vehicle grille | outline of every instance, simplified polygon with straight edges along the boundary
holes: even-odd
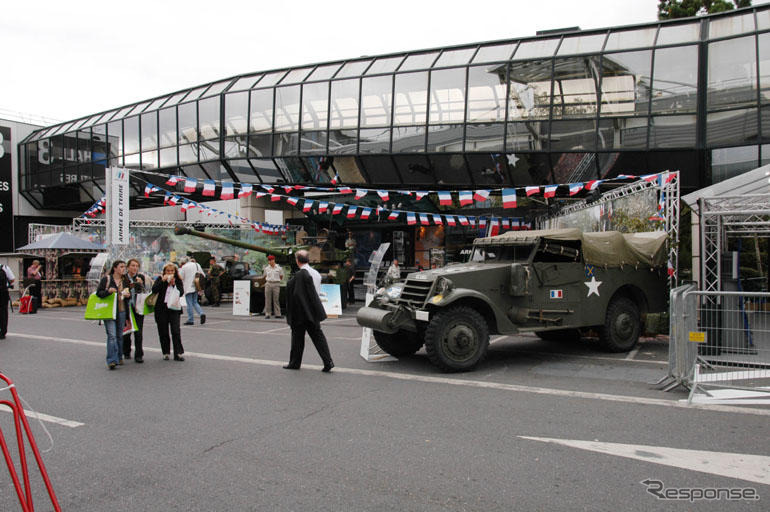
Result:
[[[432,281],[407,280],[398,302],[402,304],[418,307],[422,307],[427,299],[433,284]]]

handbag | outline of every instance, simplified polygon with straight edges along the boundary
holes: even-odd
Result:
[[[205,279],[205,275],[201,273],[196,273],[194,277],[194,284],[196,291],[203,291],[204,287],[203,284]]]
[[[154,292],[152,293],[151,293],[145,298],[144,302],[145,306],[147,306],[153,308],[157,305],[156,304],[158,298],[158,294]]]
[[[174,285],[173,287],[169,287],[169,291],[167,293],[167,306],[169,310],[179,311],[182,307],[180,299],[181,297],[179,290]]]
[[[92,293],[89,297],[84,317],[87,320],[113,320],[116,318],[117,308],[117,294],[113,293],[101,299],[96,293]]]

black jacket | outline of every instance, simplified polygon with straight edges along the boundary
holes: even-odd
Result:
[[[101,298],[104,298],[110,295],[109,288],[113,288],[118,289],[118,286],[111,274],[108,274],[101,279],[96,291],[96,295]],[[130,303],[130,297],[128,298],[122,299],[125,307],[124,310],[128,315],[128,310]],[[124,275],[122,284],[123,288],[128,289],[130,283]]]
[[[155,313],[164,313],[168,311],[168,308],[165,302],[165,296],[169,283],[163,280],[162,277],[158,277],[152,287],[152,293],[157,293],[158,297],[154,309]],[[180,300],[184,297],[183,285],[181,279],[176,279],[175,285],[180,294]]]
[[[327,318],[326,314],[314,285],[312,277],[306,270],[302,269],[295,273],[289,281],[287,285],[287,323],[290,325],[300,325],[308,323],[319,323]]]

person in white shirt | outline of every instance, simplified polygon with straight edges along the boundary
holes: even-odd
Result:
[[[194,325],[194,314],[196,311],[200,318],[200,323],[204,324],[206,320],[206,316],[203,312],[198,300],[198,293],[195,286],[195,277],[198,273],[205,275],[200,265],[196,262],[194,258],[190,258],[179,270],[180,277],[182,278],[184,293],[187,309],[187,320],[183,325]]]
[[[281,318],[281,310],[279,301],[280,291],[280,285],[284,278],[283,268],[275,263],[275,256],[269,254],[268,259],[268,263],[263,270],[263,275],[265,279],[264,295],[265,301],[264,310],[265,318],[269,319],[271,314],[277,318]]]
[[[0,283],[0,339],[5,339],[7,333],[8,321],[8,305],[10,301],[10,295],[9,291],[13,286],[16,278],[9,266],[0,263],[0,269],[5,273],[5,282]]]
[[[397,259],[393,259],[392,263],[389,268],[386,274],[386,282],[389,283],[395,282],[400,280],[401,276],[401,271]]]

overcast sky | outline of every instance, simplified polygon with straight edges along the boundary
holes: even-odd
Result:
[[[434,47],[529,36],[540,30],[576,26],[587,29],[656,21],[658,0],[392,0],[376,2],[345,0],[295,0],[273,1],[244,0],[172,1],[13,0],[0,3],[0,49],[3,59],[0,81],[0,118],[11,112],[67,120],[234,75],[289,66]]]

